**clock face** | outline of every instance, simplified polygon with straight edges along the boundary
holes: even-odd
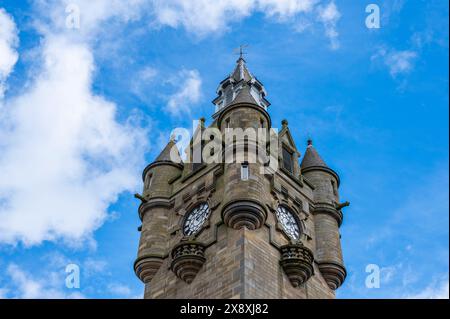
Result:
[[[186,218],[183,227],[183,231],[184,235],[189,236],[193,235],[199,231],[201,227],[207,219],[209,215],[210,211],[209,207],[207,203],[203,203],[198,206],[191,211]]]
[[[288,236],[297,241],[300,237],[300,229],[296,218],[295,218],[293,213],[286,208],[282,206],[279,206],[276,212],[277,217],[284,230]]]

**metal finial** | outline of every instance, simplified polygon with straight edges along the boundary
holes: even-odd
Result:
[[[244,54],[245,56],[246,52],[244,52],[244,48],[248,47],[248,45],[246,44],[242,44],[244,45],[240,45],[239,48],[235,49],[235,50],[239,50],[239,59],[244,59]]]

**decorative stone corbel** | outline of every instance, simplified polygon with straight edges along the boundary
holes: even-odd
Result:
[[[174,247],[171,253],[172,259],[171,265],[170,267],[177,277],[190,284],[194,279],[206,260],[205,256],[205,246],[199,242],[193,241],[182,241]]]
[[[313,265],[314,259],[312,251],[306,247],[299,241],[298,242],[289,244],[284,246],[280,247],[281,257],[280,264],[288,277],[293,287],[298,287],[302,285],[308,281],[310,277],[314,274],[314,270]]]
[[[229,227],[235,229],[239,229],[246,226],[249,230],[253,230],[258,229],[263,226],[267,218],[267,213],[265,207],[258,202],[253,200],[248,200],[245,199],[241,200],[236,200],[229,202],[225,204],[222,210],[222,219],[225,224]]]
[[[163,262],[163,256],[151,254],[145,255],[136,259],[134,266],[135,273],[140,280],[144,283],[149,283],[153,278],[161,266]]]

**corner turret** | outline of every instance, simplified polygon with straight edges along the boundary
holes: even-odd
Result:
[[[139,216],[142,222],[140,242],[138,252],[138,257],[134,265],[136,275],[145,283],[149,283],[160,267],[167,252],[168,228],[168,218],[171,206],[170,198],[172,190],[172,181],[182,173],[183,165],[175,142],[172,138],[155,161],[150,164],[144,169],[143,174],[144,187],[142,195],[136,194],[135,196],[142,202],[139,208]]]
[[[340,239],[339,228],[343,219],[343,215],[341,211],[343,205],[339,203],[339,194],[338,189],[340,182],[338,174],[327,165],[314,147],[311,139],[309,139],[306,151],[301,163],[302,174],[308,181],[314,185],[313,196],[314,194],[314,206],[312,211],[314,218],[316,241],[316,259],[321,273],[330,288],[335,290],[342,284],[346,277],[346,272],[343,261]]]

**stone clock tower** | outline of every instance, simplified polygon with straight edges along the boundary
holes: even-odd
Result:
[[[135,194],[141,201],[139,216],[142,222],[138,254],[134,267],[135,273],[145,285],[145,298],[334,298],[336,289],[345,281],[346,273],[342,256],[339,228],[344,218],[341,209],[349,203],[340,203],[339,192],[340,179],[337,173],[327,166],[309,140],[303,157],[296,146],[285,119],[275,135],[267,108],[271,105],[265,98],[266,92],[261,82],[251,74],[241,55],[232,73],[218,86],[212,123],[207,127],[202,119],[187,149],[185,160],[181,160],[175,140],[171,140],[154,162],[148,165],[143,172],[144,189],[142,194]],[[268,162],[256,160],[250,149],[256,150],[255,154],[272,155]],[[265,142],[253,135],[252,131],[271,137]],[[245,133],[242,141],[231,133],[236,131]],[[210,146],[217,145],[220,151]]]

